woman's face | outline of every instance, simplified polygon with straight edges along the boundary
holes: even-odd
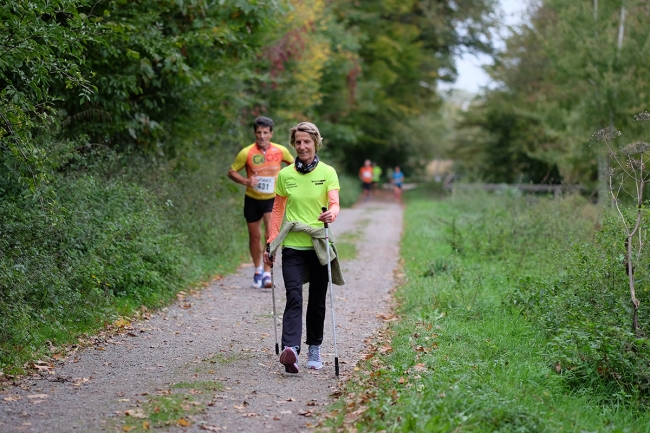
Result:
[[[306,164],[310,164],[313,160],[316,154],[315,144],[310,134],[306,132],[300,131],[296,131],[295,136],[295,148],[297,153],[297,157]]]

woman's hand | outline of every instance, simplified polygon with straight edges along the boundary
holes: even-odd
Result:
[[[272,256],[270,257],[268,252],[266,250],[263,255],[263,260],[264,264],[268,265],[268,266],[272,267],[275,260],[275,256]]]
[[[328,211],[323,212],[319,215],[318,220],[325,223],[330,223],[334,222],[335,217],[334,216],[330,210],[326,210]]]

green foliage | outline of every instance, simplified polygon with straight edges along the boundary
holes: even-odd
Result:
[[[650,321],[650,314],[647,307],[642,308],[649,299],[646,284],[648,277],[647,257],[635,267],[635,280],[645,288],[636,292],[642,306],[639,310],[642,337],[635,335],[631,326],[632,308],[627,281],[624,238],[617,220],[612,215],[603,221],[603,229],[596,234],[593,242],[576,244],[570,254],[566,256],[562,274],[557,278],[523,278],[518,283],[512,301],[524,316],[532,319],[539,323],[546,333],[549,341],[546,350],[550,361],[555,364],[572,387],[583,392],[597,391],[603,398],[618,401],[641,397],[645,402],[650,394],[650,361],[648,357],[650,342],[645,335],[645,325]]]
[[[18,182],[35,192],[38,186],[48,180],[51,163],[48,159],[52,146],[47,146],[40,136],[56,123],[54,108],[56,97],[49,89],[57,84],[66,88],[75,99],[87,100],[94,88],[82,74],[82,67],[84,63],[83,44],[93,40],[97,32],[96,28],[78,9],[88,4],[87,0],[29,0],[18,2],[4,2],[0,7],[0,77],[0,165]]]
[[[116,314],[116,308],[126,304],[138,308],[141,304],[155,306],[173,294],[178,287],[187,282],[185,253],[176,236],[166,233],[160,215],[149,194],[141,187],[123,182],[118,178],[106,181],[88,173],[71,177],[55,176],[52,186],[60,193],[60,202],[44,208],[28,196],[2,201],[0,208],[1,233],[0,276],[0,367],[17,364],[45,346],[45,340],[64,342],[72,340],[77,334],[96,327]]]
[[[591,325],[580,321],[580,311],[555,299],[584,299],[576,302],[591,305],[589,314],[592,319],[610,314],[609,305],[602,305],[603,294],[596,298],[597,308],[591,302],[590,293],[549,293],[535,305],[549,317],[546,328],[536,320],[526,320],[512,304],[512,293],[518,288],[532,296],[531,284],[522,287],[522,281],[539,281],[539,290],[559,277],[565,278],[567,265],[573,267],[571,243],[585,245],[584,250],[597,250],[591,241],[598,212],[581,197],[568,197],[562,200],[534,197],[497,196],[486,194],[458,194],[446,200],[433,201],[409,192],[401,251],[404,262],[405,283],[397,291],[399,321],[390,322],[388,330],[373,343],[374,350],[347,383],[340,401],[333,409],[338,415],[331,424],[344,430],[407,432],[461,432],[626,431],[648,431],[649,420],[646,407],[635,405],[644,401],[628,400],[608,405],[609,394],[593,388],[575,392],[574,381],[564,372],[556,373],[556,357],[548,352],[554,337],[567,331],[565,326],[569,321],[586,333]],[[647,367],[648,351],[637,353],[638,359],[645,358]],[[522,248],[535,250],[522,258]],[[584,268],[598,269],[593,262],[584,264]],[[557,319],[551,332],[551,316]],[[575,278],[575,286],[586,287]],[[609,316],[599,323],[611,323]],[[599,280],[596,275],[586,283]],[[602,255],[610,255],[610,248]]]
[[[236,0],[216,2],[197,0],[182,2],[171,0],[157,2],[112,0],[92,7],[88,12],[91,21],[101,23],[103,33],[100,43],[87,44],[85,53],[88,68],[98,72],[94,80],[97,90],[88,100],[79,102],[65,94],[64,108],[70,117],[89,109],[100,110],[110,115],[111,122],[74,122],[70,134],[86,133],[96,142],[106,142],[122,146],[129,142],[135,143],[137,148],[158,151],[168,143],[173,126],[182,117],[199,115],[212,98],[221,96],[227,86],[242,80],[253,78],[250,73],[242,75],[240,65],[255,56],[278,14],[282,11],[279,2],[249,1]],[[229,96],[236,97],[237,85],[228,92]],[[212,104],[222,104],[226,101],[219,100]],[[232,97],[229,104],[237,101]]]
[[[340,203],[342,207],[350,207],[355,204],[358,200],[361,194],[361,187],[359,179],[355,177],[348,175],[343,174],[339,174],[340,194]]]
[[[313,0],[306,2],[293,2],[294,10],[283,35],[275,40],[266,53],[272,86],[262,89],[268,102],[261,104],[263,111],[275,116],[278,112],[283,123],[305,118],[313,120],[318,124],[325,139],[325,145],[344,163],[346,172],[355,173],[367,157],[382,166],[401,164],[419,168],[435,152],[430,137],[423,133],[422,118],[429,119],[441,103],[435,90],[438,79],[453,79],[453,51],[460,46],[477,51],[490,51],[482,41],[488,40],[494,20],[492,13],[495,2],[488,0],[449,1],[359,2]],[[472,30],[463,35],[460,27]],[[449,75],[441,77],[442,71],[448,71]]]
[[[514,30],[506,40],[506,49],[497,55],[489,73],[500,86],[487,92],[484,99],[471,108],[461,128],[471,127],[458,142],[459,157],[469,157],[463,169],[470,174],[478,173],[479,177],[510,181],[521,177],[525,180],[580,183],[589,188],[596,188],[600,172],[605,173],[606,155],[600,149],[589,146],[588,138],[593,131],[606,127],[626,130],[631,126],[633,115],[646,109],[650,103],[650,95],[646,88],[650,70],[647,66],[650,52],[646,42],[649,36],[647,4],[641,0],[600,2],[596,1],[570,2],[558,0],[543,0],[532,8],[529,22]]]

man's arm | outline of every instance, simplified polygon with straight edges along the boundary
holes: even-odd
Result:
[[[253,175],[250,179],[242,176],[237,172],[234,169],[230,168],[227,174],[229,178],[235,182],[248,187],[255,187],[258,182],[257,176]]]

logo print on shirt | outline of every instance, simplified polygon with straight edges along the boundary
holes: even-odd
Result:
[[[254,154],[252,158],[252,162],[257,165],[264,164],[266,160],[265,155],[261,154]]]
[[[315,185],[323,185],[325,181],[325,179],[321,179],[323,180],[312,180],[311,182]]]

